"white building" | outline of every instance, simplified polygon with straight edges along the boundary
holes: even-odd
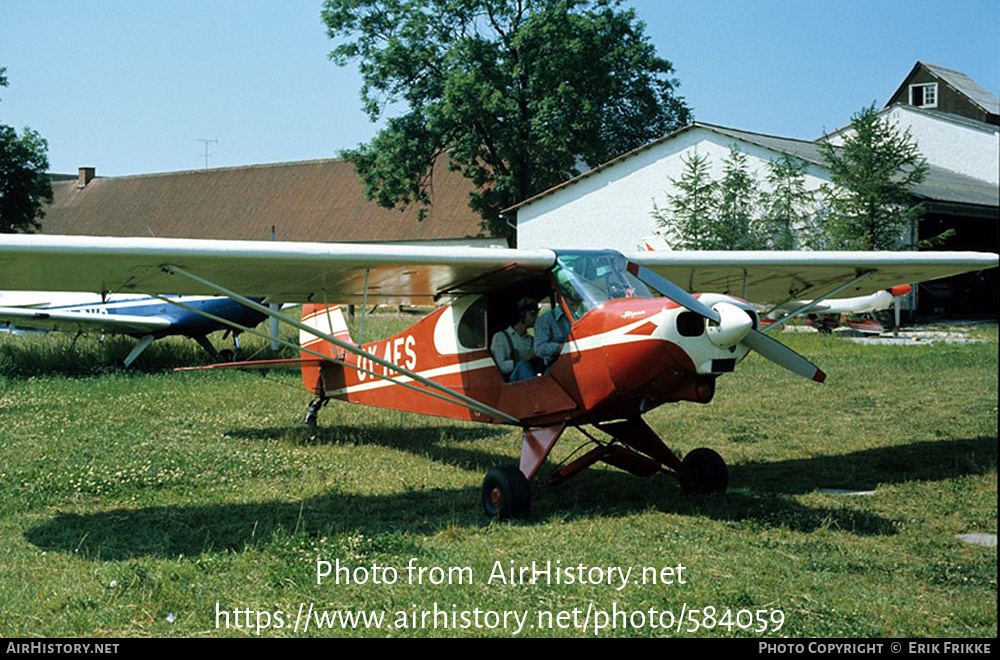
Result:
[[[653,211],[666,205],[668,195],[677,192],[670,180],[680,178],[686,157],[694,153],[709,156],[713,178],[721,178],[723,163],[733,146],[747,155],[748,170],[754,173],[766,190],[766,164],[786,153],[795,156],[807,163],[805,182],[807,189],[813,190],[830,180],[817,143],[768,136],[700,123],[695,123],[615,159],[515,207],[518,248],[550,247],[609,248],[630,251],[638,249],[645,238],[660,230]]]
[[[518,248],[613,248],[625,251],[640,249],[645,240],[660,229],[653,210],[667,206],[668,195],[678,192],[672,181],[681,178],[686,158],[695,153],[709,156],[714,180],[721,179],[723,162],[733,147],[746,154],[748,168],[766,191],[767,163],[787,154],[806,162],[805,188],[814,190],[831,179],[820,149],[822,139],[841,144],[850,126],[814,142],[801,141],[696,122],[604,164],[505,211],[516,227]],[[951,227],[957,234],[942,248],[996,251],[1000,210],[1000,100],[959,72],[918,62],[882,112],[902,131],[908,129],[929,166],[927,177],[912,193],[924,203],[925,211],[913,239],[932,237]],[[997,282],[995,269],[984,276],[959,277],[946,289],[928,287],[920,306],[927,311],[964,311],[954,304],[968,304],[970,290],[977,311],[997,312]]]

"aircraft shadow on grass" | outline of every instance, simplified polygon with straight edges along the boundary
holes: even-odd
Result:
[[[391,428],[379,428],[361,425],[335,425],[318,429],[314,436],[307,438],[303,429],[303,441],[310,445],[345,445],[359,447],[358,451],[364,451],[364,446],[377,446],[405,452],[440,463],[483,472],[497,464],[517,462],[512,456],[483,450],[487,446],[501,446],[513,449],[517,446],[513,440],[505,445],[501,439],[516,432],[509,427],[480,425],[460,426],[449,425],[433,426],[411,426],[403,425]],[[288,436],[288,428],[253,428],[232,430],[225,434],[230,437],[250,440],[277,441]],[[442,437],[452,440],[446,445],[442,443]],[[494,441],[492,445],[486,445],[480,441]],[[461,446],[469,442],[478,444]]]
[[[528,520],[510,523],[516,525],[543,524],[553,516],[563,521],[599,516],[626,515],[655,508],[663,512],[737,523],[745,521],[807,533],[830,528],[861,536],[896,534],[895,521],[860,509],[850,499],[835,507],[807,507],[791,497],[823,487],[875,488],[876,483],[856,483],[851,476],[878,474],[878,484],[939,480],[984,473],[996,467],[996,438],[982,437],[880,448],[842,455],[733,466],[729,494],[686,498],[672,478],[639,479],[616,470],[589,470],[566,484],[544,489]],[[478,504],[480,489],[477,482],[461,489],[426,488],[384,495],[357,495],[336,490],[302,500],[162,506],[114,510],[91,514],[62,513],[24,532],[27,541],[46,551],[76,553],[96,561],[120,561],[142,556],[172,558],[211,552],[237,552],[266,545],[279,535],[290,536],[300,533],[318,537],[357,532],[374,539],[399,537],[399,533],[434,534],[450,526],[478,527],[487,523]],[[497,457],[469,450],[469,460],[476,471]],[[433,443],[423,439],[424,447],[406,448],[434,458]],[[385,436],[378,442],[394,447],[405,439]],[[457,463],[450,447],[441,460]]]

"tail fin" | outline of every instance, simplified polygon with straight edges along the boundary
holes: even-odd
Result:
[[[331,305],[303,304],[301,319],[303,323],[320,332],[331,335],[335,338],[344,342],[353,343],[344,315],[339,305]],[[313,354],[303,352],[302,376],[306,388],[321,396],[325,389],[322,382],[319,365],[309,362],[307,358],[315,358]],[[337,348],[332,344],[301,329],[299,335],[300,346],[333,358],[338,358]]]
[[[301,321],[320,332],[331,335],[335,338],[344,342],[353,343],[344,315],[339,304],[327,306],[314,304],[303,304]],[[334,356],[334,347],[323,340],[301,329],[299,336],[300,346],[309,348],[321,353]]]

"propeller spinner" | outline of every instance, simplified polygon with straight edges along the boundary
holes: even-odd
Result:
[[[796,374],[817,382],[823,382],[827,375],[812,363],[791,349],[757,330],[755,320],[746,309],[731,303],[718,303],[711,308],[680,287],[649,269],[629,261],[626,269],[639,279],[682,307],[703,317],[708,321],[707,333],[711,341],[722,349],[741,345],[756,352],[764,357]]]

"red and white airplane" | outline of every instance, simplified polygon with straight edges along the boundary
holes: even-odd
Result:
[[[641,417],[661,404],[682,401],[707,403],[714,397],[716,381],[753,351],[803,377],[822,383],[826,375],[812,363],[760,331],[756,310],[745,300],[823,300],[844,292],[863,295],[900,282],[926,280],[998,266],[996,253],[778,252],[642,252],[626,255],[610,250],[526,250],[225,241],[0,235],[0,278],[3,288],[226,296],[300,330],[301,359],[240,364],[273,368],[277,363],[300,365],[305,386],[315,397],[306,416],[309,423],[333,399],[465,420],[513,425],[522,428],[520,463],[490,469],[482,485],[482,505],[490,516],[517,516],[529,511],[531,481],[566,428],[577,427],[593,442],[593,449],[552,473],[550,482],[560,482],[600,461],[644,477],[663,472],[676,478],[686,493],[724,492],[728,479],[725,461],[710,448],[694,449],[681,461]],[[525,296],[564,311],[573,327],[556,360],[540,376],[507,384],[488,350],[490,336],[514,322],[516,302]],[[335,302],[365,304],[376,301],[395,304],[439,304],[433,312],[399,335],[371,343],[353,340]],[[275,303],[305,303],[299,320],[251,299]]]

